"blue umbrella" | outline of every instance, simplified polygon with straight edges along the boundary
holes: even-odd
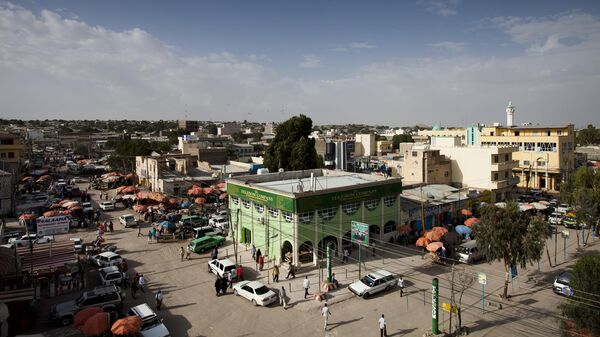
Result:
[[[472,229],[464,225],[459,225],[455,227],[455,231],[461,235],[469,235],[472,231]]]
[[[187,208],[191,206],[193,203],[189,201],[185,201],[181,203],[181,207],[183,208]]]
[[[162,221],[160,224],[161,227],[169,229],[173,229],[175,228],[175,224],[171,223],[173,222],[166,221]]]

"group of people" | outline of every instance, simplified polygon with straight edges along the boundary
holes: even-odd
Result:
[[[180,246],[179,251],[181,258],[182,263],[184,259],[184,254],[185,256],[185,257],[188,261],[190,259],[191,251],[190,247],[188,245],[186,249],[185,250],[183,246]]]
[[[148,243],[158,243],[160,235],[162,235],[164,230],[163,227],[156,225],[158,226],[152,226],[152,227],[148,232]],[[158,229],[156,228],[159,227]]]
[[[227,275],[223,277],[217,275],[217,277],[214,284],[216,292],[216,296],[219,296],[222,292],[222,294],[226,294],[227,290],[228,287],[232,287],[231,273],[227,273]]]
[[[136,273],[133,280],[131,284],[131,290],[132,298],[136,300],[136,294],[138,290],[143,291],[141,292],[145,293],[145,289],[144,287],[146,283],[146,280],[143,274],[139,273]]]

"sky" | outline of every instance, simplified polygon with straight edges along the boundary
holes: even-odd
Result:
[[[574,124],[579,127],[600,122],[600,1],[554,1],[421,0],[409,1],[291,1],[287,0],[261,1],[59,1],[55,0],[0,2],[0,118],[45,119],[136,119],[140,120],[181,119],[224,121],[282,121],[294,115],[305,114],[317,124],[338,124],[355,123],[406,126],[418,124],[460,126],[478,123],[506,122],[505,108],[509,100],[516,106],[515,121],[546,125]]]

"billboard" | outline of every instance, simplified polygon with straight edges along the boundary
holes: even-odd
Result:
[[[64,233],[68,233],[71,220],[69,216],[56,216],[54,217],[40,217],[36,219],[37,225],[37,235],[48,235]]]
[[[351,242],[359,244],[366,246],[370,245],[369,244],[369,225],[367,224],[355,221],[351,221]]]

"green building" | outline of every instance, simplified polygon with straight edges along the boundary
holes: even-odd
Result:
[[[313,170],[282,172],[257,175],[238,176],[227,181],[231,219],[234,229],[235,239],[242,243],[252,244],[261,249],[262,254],[281,261],[293,259],[294,263],[301,262],[316,263],[319,256],[330,242],[337,255],[342,253],[342,247],[350,243],[351,221],[364,222],[369,225],[370,243],[387,242],[391,236],[397,236],[397,226],[400,216],[400,195],[402,188],[401,179],[381,176],[320,169]]]

